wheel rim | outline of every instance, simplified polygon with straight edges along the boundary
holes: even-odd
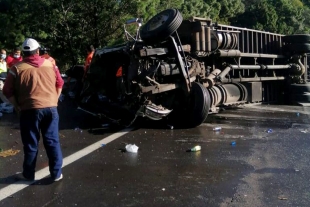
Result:
[[[156,29],[160,27],[165,24],[169,17],[169,14],[163,14],[156,17],[157,18],[152,19],[147,29],[147,31],[151,31]]]

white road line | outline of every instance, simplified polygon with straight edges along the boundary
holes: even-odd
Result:
[[[91,153],[103,146],[102,145],[102,144],[106,144],[113,141],[131,131],[134,128],[129,128],[120,131],[109,136],[85,148],[63,159],[63,167],[64,167]],[[34,181],[19,181],[4,188],[0,189],[0,201],[29,186],[34,183],[43,178],[50,175],[48,166],[36,172],[36,176],[35,174],[36,180]]]

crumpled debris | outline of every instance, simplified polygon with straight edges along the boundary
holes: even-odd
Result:
[[[78,127],[77,127],[73,130],[75,131],[79,131],[81,133],[84,131]]]
[[[4,157],[11,156],[15,155],[20,152],[20,150],[16,150],[10,149],[9,150],[1,151],[0,153],[0,157]]]
[[[4,113],[13,113],[14,109],[14,106],[12,104],[8,103],[1,103],[0,106],[0,111]]]
[[[281,200],[288,200],[288,198],[281,196],[279,196],[278,199]]]
[[[129,152],[133,153],[137,153],[139,147],[134,144],[127,144],[125,147],[126,151]]]

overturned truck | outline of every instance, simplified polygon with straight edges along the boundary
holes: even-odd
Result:
[[[120,45],[96,49],[93,59],[81,92],[79,101],[81,109],[126,125],[131,125],[138,116],[145,117],[154,120],[166,119],[177,125],[185,127],[194,127],[203,123],[209,114],[218,112],[219,107],[230,105],[267,102],[292,104],[308,102],[310,98],[307,93],[310,88],[307,82],[307,54],[310,50],[310,36],[305,34],[293,35],[284,35],[214,23],[209,19],[194,17],[189,20],[183,20],[181,13],[175,9],[167,9],[157,14],[143,25],[140,18],[128,20],[124,26],[127,41]],[[128,25],[137,25],[136,34],[131,34],[127,31]]]

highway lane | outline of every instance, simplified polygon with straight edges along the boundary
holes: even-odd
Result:
[[[0,201],[0,206],[160,206],[307,206],[309,201],[309,193],[310,187],[307,183],[309,179],[309,135],[310,131],[309,120],[310,109],[306,107],[290,106],[254,105],[250,107],[229,109],[218,114],[210,115],[204,124],[194,129],[171,129],[167,126],[149,121],[103,146],[99,146],[105,138],[112,136],[121,129],[116,127],[111,129],[100,129],[101,123],[92,117],[76,110],[72,102],[68,100],[60,104],[59,109],[61,115],[60,134],[63,152],[65,158],[84,149],[97,142],[97,147],[89,154],[67,165],[63,169],[64,179],[57,183],[52,183],[46,178],[38,180],[31,185]],[[7,115],[0,120],[0,148],[5,149],[11,147],[22,150],[15,115]],[[0,159],[0,191],[15,183],[14,174],[22,169],[22,151],[16,155]],[[45,151],[41,144],[37,167],[39,171],[47,166]],[[140,147],[137,154],[122,152],[127,143],[134,144]],[[203,149],[198,152],[185,152],[190,148],[199,144]],[[221,126],[222,130],[218,132],[211,131],[214,126]],[[267,129],[272,129],[272,133],[267,133]],[[230,145],[232,141],[236,142],[235,146]]]

